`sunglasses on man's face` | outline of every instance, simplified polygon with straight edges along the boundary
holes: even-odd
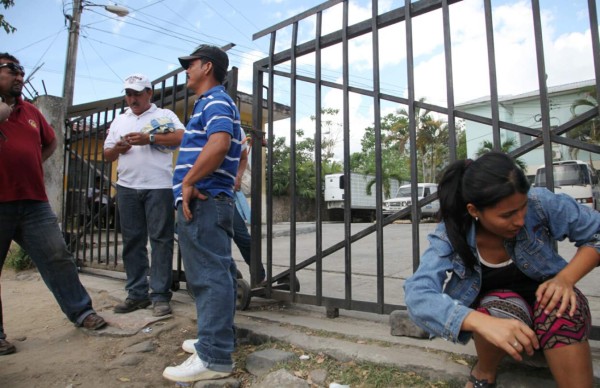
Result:
[[[11,62],[10,63],[6,63],[0,64],[0,69],[5,67],[7,68],[16,75],[20,74],[23,78],[25,74],[25,70],[24,67],[15,63]]]

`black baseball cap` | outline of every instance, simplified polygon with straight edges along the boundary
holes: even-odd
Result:
[[[199,46],[188,56],[178,57],[179,61],[184,69],[187,69],[192,61],[197,59],[204,58],[208,58],[212,62],[214,66],[220,68],[226,72],[228,68],[229,63],[228,56],[223,50],[218,47],[211,45],[203,44]]]

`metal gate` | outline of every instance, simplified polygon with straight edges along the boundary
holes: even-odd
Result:
[[[65,187],[63,199],[63,230],[67,243],[80,267],[84,267],[125,272],[120,256],[122,251],[118,208],[116,204],[116,162],[112,163],[104,160],[103,145],[108,130],[113,119],[124,111],[126,104],[124,98],[120,96],[112,99],[70,107],[65,124],[65,143],[64,178]],[[178,115],[182,123],[186,124],[194,102],[194,92],[186,88],[186,77],[181,67],[153,81],[153,102],[159,107],[170,109]],[[237,69],[233,68],[228,74],[225,81],[225,86],[229,94],[240,103],[237,91]],[[179,288],[178,281],[186,279],[181,267],[181,260],[177,260],[173,289]]]
[[[416,147],[418,131],[416,120],[419,111],[432,112],[447,119],[448,132],[446,164],[457,159],[456,133],[462,119],[491,128],[493,149],[500,149],[502,131],[509,131],[527,139],[509,153],[517,158],[541,146],[546,166],[552,163],[553,143],[600,155],[600,146],[588,142],[563,136],[571,130],[600,118],[597,105],[558,126],[551,126],[551,106],[547,87],[542,27],[539,0],[531,0],[539,94],[539,125],[534,127],[501,120],[500,114],[494,38],[492,0],[481,0],[485,9],[486,55],[490,97],[490,114],[480,115],[468,112],[455,105],[450,11],[461,0],[404,0],[403,5],[380,13],[378,0],[372,0],[372,17],[356,24],[349,24],[350,3],[346,0],[331,0],[255,34],[254,39],[270,37],[269,55],[253,64],[252,128],[246,128],[253,138],[254,144],[267,144],[264,148],[252,147],[252,182],[263,182],[263,169],[266,176],[265,192],[260,184],[252,184],[252,256],[251,273],[252,295],[326,307],[328,314],[334,316],[342,309],[384,314],[405,308],[397,294],[390,298],[385,292],[390,282],[401,283],[400,279],[387,279],[384,275],[385,265],[395,258],[383,255],[391,236],[384,237],[384,229],[400,218],[411,217],[411,245],[402,248],[413,269],[417,269],[421,250],[418,208],[436,199],[434,194],[418,201],[416,190],[412,192],[412,206],[386,217],[382,212],[385,173],[382,161],[382,124],[385,107],[391,104],[406,109],[408,120],[408,151],[411,185],[416,188],[421,153]],[[65,142],[65,186],[63,226],[68,243],[81,266],[121,271],[118,223],[118,212],[114,203],[114,165],[103,161],[102,146],[108,125],[125,106],[123,98],[116,98],[99,107],[98,103],[69,111]],[[340,91],[342,96],[343,172],[346,183],[350,181],[351,130],[350,113],[352,96],[358,95],[372,100],[374,134],[376,213],[376,222],[354,232],[350,208],[351,192],[344,197],[343,235],[330,244],[324,231],[326,216],[323,212],[322,149],[324,118],[322,113],[324,89]],[[415,93],[414,21],[433,13],[440,13],[443,32],[446,104],[427,103]],[[274,221],[273,166],[280,161],[274,159],[275,107],[283,98],[289,101],[290,110],[289,131],[290,153],[289,176],[289,243],[284,270],[277,274],[274,270],[282,259],[274,254]],[[300,104],[313,106],[314,115],[315,217],[311,254],[298,245],[299,228],[298,217],[297,148]],[[382,88],[381,78],[380,51],[399,48],[380,47],[379,34],[381,29],[397,25],[403,32],[406,63],[406,92]],[[181,68],[155,81],[155,103],[176,112],[183,122],[187,122],[190,93],[180,79]],[[368,238],[375,240],[368,258],[375,271],[372,297],[357,297],[355,275],[357,246]],[[370,38],[370,52],[366,52],[372,64],[371,86],[354,80],[349,67],[350,44],[366,37]],[[593,54],[595,95],[599,96],[600,55],[596,1],[587,0]],[[328,260],[335,255],[342,255],[342,296],[330,294],[324,277]],[[342,72],[336,80],[323,73],[323,53],[336,45],[341,47]],[[341,29],[324,34],[323,14],[336,7],[341,10]],[[314,39],[299,42],[299,30],[307,20],[314,20]],[[311,276],[314,282],[314,292],[300,292],[299,278]],[[266,284],[257,285],[260,259],[266,260],[268,276]],[[227,77],[231,96],[237,96],[237,74],[234,70]],[[299,62],[313,56],[313,72],[299,72]],[[106,202],[96,206],[87,199],[98,193],[106,195]],[[300,102],[297,93],[307,85],[312,89],[311,96],[302,95]],[[552,169],[547,169],[547,185],[553,187]],[[263,205],[266,234],[263,252]],[[277,38],[288,34],[291,38],[283,43]],[[310,267],[310,276],[302,272]],[[263,167],[263,150],[267,152]]]
[[[544,163],[552,165],[552,144],[558,144],[599,154],[600,146],[588,142],[562,136],[572,129],[598,119],[598,106],[594,107],[558,126],[552,126],[546,74],[542,26],[539,0],[531,0],[540,106],[538,127],[502,121],[500,115],[493,22],[492,0],[483,0],[486,43],[483,55],[487,56],[491,112],[487,116],[469,113],[456,106],[454,93],[452,39],[450,25],[450,13],[460,0],[439,0],[403,1],[399,7],[380,13],[377,0],[372,0],[372,13],[369,19],[349,25],[350,2],[342,0],[331,0],[255,34],[252,39],[269,38],[269,55],[255,62],[253,71],[254,127],[260,129],[263,121],[261,102],[267,100],[266,133],[254,132],[254,145],[266,139],[266,231],[265,254],[258,238],[253,239],[251,273],[258,274],[257,261],[264,257],[270,274],[276,261],[273,250],[273,166],[280,161],[273,158],[275,129],[271,108],[275,102],[289,101],[291,112],[288,131],[290,152],[289,175],[290,204],[289,209],[289,269],[269,277],[266,288],[253,291],[255,295],[266,295],[271,298],[326,307],[329,315],[335,316],[340,308],[383,314],[403,308],[400,297],[387,298],[384,292],[388,281],[401,282],[383,277],[385,263],[395,259],[383,255],[390,236],[384,237],[384,228],[397,220],[410,214],[412,221],[412,246],[404,248],[412,259],[413,271],[418,267],[420,254],[418,208],[436,199],[435,193],[419,201],[413,189],[411,207],[386,217],[382,214],[384,172],[382,166],[382,127],[383,105],[394,104],[407,110],[409,137],[410,181],[414,189],[418,180],[418,162],[423,156],[416,147],[418,132],[416,121],[418,111],[427,111],[445,117],[448,127],[447,154],[446,165],[457,158],[456,132],[461,119],[489,127],[493,137],[493,149],[499,150],[501,146],[501,131],[510,131],[527,140],[509,153],[517,158],[542,146]],[[371,100],[373,112],[376,189],[376,222],[353,234],[350,209],[351,193],[347,191],[344,198],[344,237],[324,248],[324,229],[322,167],[323,116],[325,90],[340,90],[342,98],[343,171],[346,182],[350,181],[351,132],[350,113],[352,96],[358,95]],[[296,149],[301,118],[298,113],[300,106],[312,106],[314,117],[314,156],[316,176],[316,228],[313,242],[315,255],[304,255],[306,249],[297,245],[297,202],[298,194]],[[443,25],[443,54],[445,61],[445,76],[446,104],[428,103],[415,94],[414,21],[437,12]],[[374,235],[376,241],[371,261],[376,268],[376,291],[370,300],[354,298],[353,265],[357,260],[352,248],[361,240]],[[406,92],[383,90],[381,83],[380,53],[384,50],[397,50],[404,46],[406,50]],[[370,39],[370,51],[364,49],[360,55],[370,58],[372,65],[372,83],[367,86],[353,78],[349,68],[351,44],[358,39]],[[323,276],[324,266],[330,256],[342,253],[344,258],[344,297],[328,296]],[[587,6],[592,41],[595,81],[600,73],[600,56],[596,2],[589,0]],[[340,47],[342,70],[334,79],[324,73],[323,63],[328,47]],[[252,199],[252,236],[260,236],[262,207],[260,185],[254,185]],[[394,25],[401,27],[405,40],[393,47],[380,47],[379,36],[381,30]],[[297,274],[309,266],[315,270],[306,276],[314,276],[315,293],[300,293]],[[334,8],[341,14],[341,28],[325,34],[324,14]],[[270,284],[284,278],[290,281],[290,292],[272,290]],[[313,38],[301,42],[299,31],[308,24],[314,29]],[[252,182],[262,182],[261,165],[253,165]],[[253,163],[261,160],[261,149],[255,146],[252,151]],[[553,188],[552,169],[548,169],[547,186]],[[596,96],[600,95],[600,86],[596,81],[593,86]],[[299,65],[310,62],[311,71]]]

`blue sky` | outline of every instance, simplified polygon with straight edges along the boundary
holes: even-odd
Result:
[[[220,46],[233,42],[237,46],[229,51],[231,65],[250,70],[249,64],[260,57],[256,52],[266,52],[267,40],[253,42],[252,35],[290,16],[319,4],[317,0],[221,0],[217,1],[195,0],[124,0],[116,4],[129,8],[130,14],[123,19],[107,12],[101,7],[85,7],[82,14],[74,104],[81,103],[122,94],[122,79],[134,72],[146,73],[151,79],[155,79],[179,66],[177,56],[188,55],[199,43],[208,43]],[[35,75],[32,83],[39,94],[44,94],[43,80],[48,94],[61,96],[68,36],[67,23],[62,11],[71,14],[73,0],[15,0],[15,6],[4,11],[5,17],[18,31],[7,36],[2,30],[2,51],[7,51],[19,58],[29,74],[36,66],[42,65]],[[92,3],[106,5],[115,3],[101,0]]]
[[[231,65],[239,67],[239,90],[251,93],[252,62],[266,56],[269,38],[253,41],[251,35],[322,3],[316,0],[125,0],[117,3],[130,9],[130,16],[119,18],[100,7],[87,7],[82,14],[82,29],[79,47],[74,104],[122,95],[122,80],[131,73],[143,72],[153,80],[180,66],[176,57],[189,54],[201,42],[221,46],[231,42],[237,45],[229,51]],[[4,12],[6,19],[19,30],[7,36],[2,30],[2,49],[17,56],[28,72],[41,65],[31,83],[38,93],[54,95],[61,96],[68,33],[63,11],[70,13],[73,0],[16,0],[16,5]],[[548,86],[556,86],[594,78],[587,0],[540,0]],[[498,84],[500,95],[513,95],[537,90],[537,77],[530,0],[493,0],[493,7]],[[455,102],[459,103],[489,95],[487,56],[484,31],[483,0],[465,0],[450,6]],[[442,20],[440,11],[413,19],[416,97],[442,106],[446,101]],[[379,31],[382,92],[406,96],[405,38],[402,24]],[[371,36],[365,36],[350,42],[350,84],[368,89],[372,84]],[[372,99],[353,94],[351,98],[352,151],[356,151],[364,129],[373,124]],[[314,86],[298,85],[298,128],[305,129],[306,136],[312,136],[310,115],[314,115]],[[341,82],[342,72],[341,49],[338,45],[323,52],[323,76],[330,81]],[[371,0],[351,0],[349,4],[350,24],[370,19]],[[341,28],[341,4],[324,13],[324,34]],[[340,91],[325,89],[323,107],[341,108],[342,97]],[[276,101],[289,105],[289,80],[275,83]],[[314,35],[314,18],[300,23],[300,42],[312,39]],[[314,56],[299,57],[298,68],[303,74],[314,75]],[[403,5],[405,0],[379,0],[380,13]],[[277,47],[289,48],[290,28],[277,33]],[[289,130],[289,122],[278,122],[276,128],[283,137]],[[384,115],[399,107],[383,104]],[[97,0],[97,4],[113,4],[106,1]]]

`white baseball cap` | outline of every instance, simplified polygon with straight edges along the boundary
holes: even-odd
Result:
[[[148,77],[142,74],[137,73],[129,76],[125,78],[124,85],[124,89],[131,89],[137,91],[142,91],[147,88],[152,89],[152,85]]]

